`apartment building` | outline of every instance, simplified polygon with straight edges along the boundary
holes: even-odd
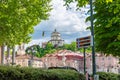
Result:
[[[96,71],[100,71],[107,72],[119,73],[119,68],[120,70],[119,66],[120,68],[119,59],[118,57],[115,57],[111,55],[107,56],[103,54],[98,53],[97,52],[95,56],[96,62]],[[91,54],[87,54],[86,57],[86,68],[89,73],[92,73],[92,55]]]
[[[81,56],[81,54],[76,53],[69,50],[61,50],[59,51],[58,51],[53,54],[47,54],[46,56],[42,57],[42,61],[44,62],[44,66],[48,68],[49,67],[60,67],[67,66],[76,68],[78,71],[83,72],[83,56]]]
[[[27,67],[31,66],[37,68],[42,68],[43,67],[43,63],[40,58],[35,57],[34,56],[32,60],[32,57],[32,55],[25,54],[23,55],[18,55],[16,56],[16,60],[15,61],[16,65],[20,65],[22,67]],[[31,60],[32,61],[32,65],[31,62]]]

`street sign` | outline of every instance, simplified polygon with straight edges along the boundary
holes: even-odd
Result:
[[[77,48],[80,48],[87,47],[91,45],[91,36],[86,36],[88,37],[77,38],[76,40]]]

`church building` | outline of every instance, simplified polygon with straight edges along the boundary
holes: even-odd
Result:
[[[52,31],[51,38],[51,40],[49,42],[53,44],[53,45],[57,47],[58,46],[63,46],[64,42],[65,41],[61,39],[61,34],[58,32],[57,32],[56,28],[53,33]]]

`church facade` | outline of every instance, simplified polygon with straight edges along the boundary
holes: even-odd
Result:
[[[63,46],[64,42],[65,41],[61,39],[61,34],[58,32],[57,32],[56,28],[53,33],[52,31],[51,38],[52,39],[48,42],[52,43],[53,46]]]

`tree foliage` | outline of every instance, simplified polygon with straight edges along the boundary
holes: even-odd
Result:
[[[25,51],[27,54],[36,55],[37,52],[40,48],[39,49],[39,45],[33,45],[28,47],[27,47]]]
[[[77,48],[76,46],[76,42],[72,42],[69,44],[64,44],[63,46],[55,47],[50,43],[46,43],[48,44],[44,47],[46,48],[42,48],[38,45],[33,45],[26,48],[25,52],[28,54],[34,54],[34,56],[41,57],[45,56],[47,54],[52,54],[57,51],[62,50],[70,50],[74,52],[79,51],[79,52],[83,52],[83,48]],[[91,48],[89,47],[87,48],[86,49],[86,53],[87,53],[91,52]],[[34,52],[36,53],[33,53]]]
[[[44,54],[48,54],[53,53],[56,51],[53,45],[51,45],[53,44],[48,42],[44,49]]]
[[[55,52],[56,50],[51,43],[46,43],[48,44],[44,47],[46,48],[42,48],[38,45],[33,45],[26,48],[25,52],[28,54],[33,54],[33,51],[35,51],[35,54],[34,55],[38,57],[41,57],[47,54],[50,54]]]
[[[95,47],[97,51],[100,51],[107,54],[111,54],[116,56],[120,56],[120,12],[119,14],[120,10],[120,0],[96,0],[93,2],[94,16],[93,14],[94,18],[94,22],[95,38]],[[64,0],[66,1],[66,5],[68,5],[72,2],[76,1],[77,3],[77,7],[80,8],[81,6],[85,6],[88,2],[89,4],[89,0]],[[88,17],[87,20],[90,20],[90,17]]]
[[[77,51],[78,50],[76,44],[76,42],[72,42],[69,44],[65,44],[63,45],[63,49],[65,49],[73,51]]]
[[[77,3],[76,7],[79,8],[83,6],[87,6],[85,5],[88,4],[90,0],[63,0],[65,1],[65,5],[68,6],[69,6],[70,3],[77,2]],[[107,2],[112,2],[114,0],[96,0],[101,3],[104,2],[109,3]]]
[[[107,3],[103,2],[105,3],[100,3],[96,1],[94,4],[95,8],[94,10],[96,13],[94,15],[95,21],[94,19],[95,23],[94,21],[95,36],[96,50],[98,51],[102,51],[103,53],[112,54],[116,56],[120,56],[120,38],[119,40],[120,36],[120,12],[119,14],[120,10],[120,0],[114,0],[113,2]]]
[[[4,42],[7,45],[14,46],[16,44],[20,44],[24,42],[25,43],[29,41],[30,41],[30,36],[31,38],[30,34],[33,33],[34,29],[34,27],[32,26],[34,26],[43,20],[44,20],[48,19],[49,13],[48,13],[51,9],[50,1],[52,0],[0,0],[0,44],[1,46]]]
[[[72,42],[69,44],[64,44],[62,48],[63,49],[65,49],[70,50],[75,52],[78,51],[82,53],[83,52],[83,48],[77,48],[77,46],[76,42]],[[87,47],[86,49],[86,53],[90,53],[92,51],[90,47]]]

